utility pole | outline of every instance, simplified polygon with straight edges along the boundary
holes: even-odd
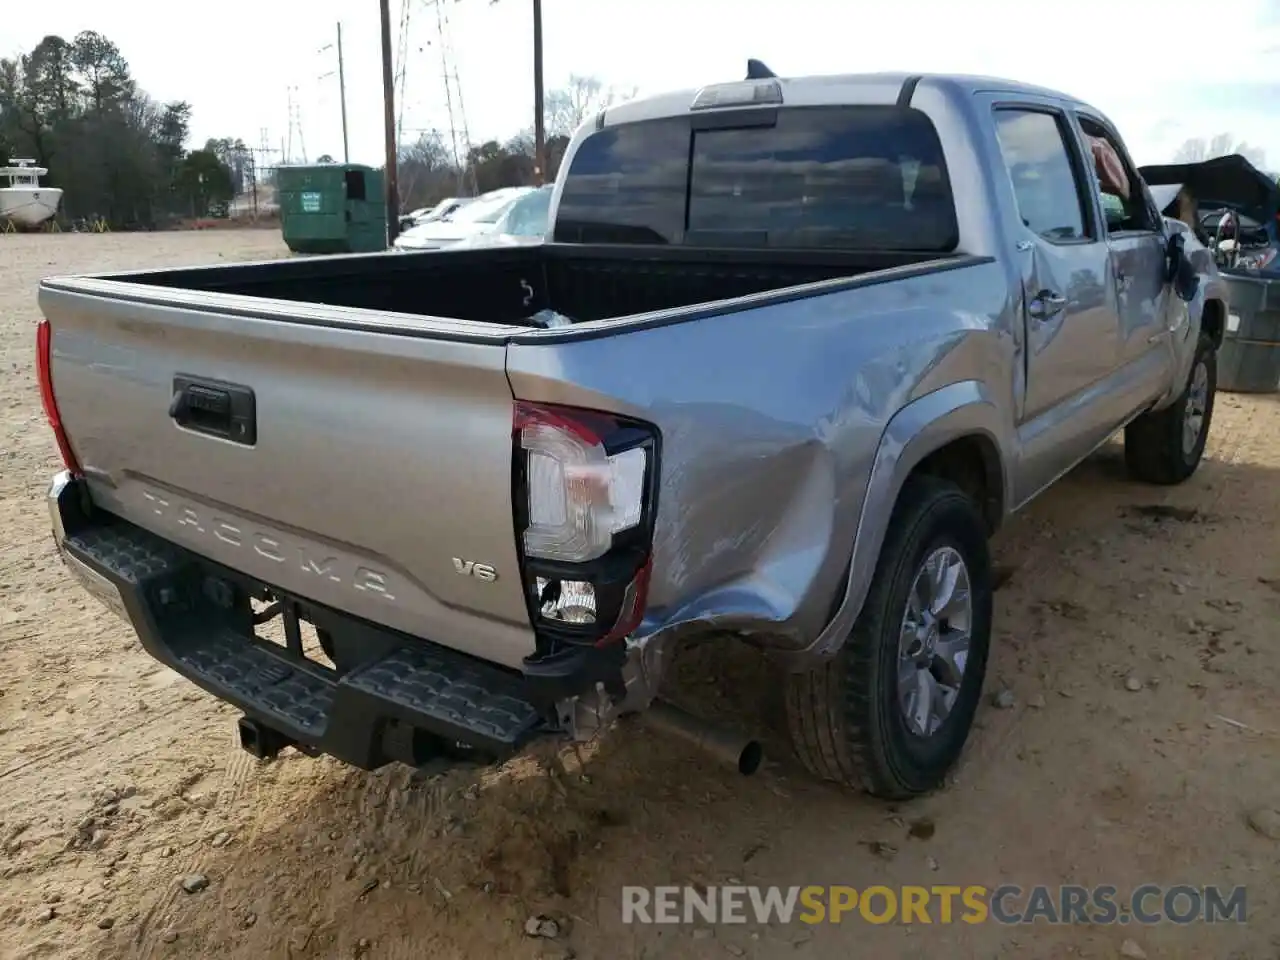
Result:
[[[347,115],[345,92],[345,80],[342,38],[342,25],[340,20],[337,24],[337,41],[338,63],[342,124],[344,156],[344,163],[349,163],[349,153]]]
[[[533,14],[534,72],[534,112],[535,162],[534,177],[535,185],[540,186],[544,184],[546,171],[546,153],[544,111],[543,66],[542,15],[542,0],[532,0]]]
[[[380,0],[381,34],[384,112],[385,156],[386,224],[388,244],[392,243],[398,235],[399,225],[399,205],[397,175],[397,133],[395,120],[394,87],[389,0]]]
[[[345,93],[345,82],[344,61],[342,41],[342,25],[340,20],[337,24],[337,42],[336,47],[338,64],[337,73],[339,81],[344,163],[349,163],[348,129]],[[334,44],[327,44],[319,49],[320,54],[333,48]],[[333,71],[329,71],[318,78],[322,80],[333,75]]]

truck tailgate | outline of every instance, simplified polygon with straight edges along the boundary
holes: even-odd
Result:
[[[501,336],[479,332],[433,339],[425,320],[417,336],[371,324],[362,327],[279,317],[281,310],[317,312],[315,307],[277,303],[236,310],[113,296],[71,283],[43,285],[39,303],[51,326],[51,367],[59,411],[97,505],[193,551],[285,591],[489,660],[514,666],[534,648],[516,552],[512,506],[512,394],[504,371],[505,345]],[[253,423],[242,435],[216,436],[231,396],[235,419]]]

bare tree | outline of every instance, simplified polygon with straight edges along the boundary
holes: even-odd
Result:
[[[457,193],[461,175],[453,162],[441,132],[437,130],[422,131],[414,143],[401,145],[397,164],[399,173],[398,189],[403,209],[412,209],[433,204],[444,197]]]
[[[571,74],[565,86],[549,92],[545,104],[547,136],[571,136],[575,129],[592,116],[612,105],[635,96],[635,90],[606,85],[597,77]]]
[[[1219,133],[1211,139],[1199,138],[1192,138],[1185,141],[1175,154],[1174,163],[1193,163],[1222,156],[1237,154],[1243,156],[1256,166],[1260,168],[1264,167],[1266,159],[1265,151],[1261,148],[1253,146],[1244,141],[1236,141],[1231,133]]]

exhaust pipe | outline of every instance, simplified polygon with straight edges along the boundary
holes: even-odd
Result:
[[[763,747],[758,741],[703,720],[665,701],[655,700],[643,715],[648,723],[658,729],[674,735],[704,750],[718,760],[734,767],[744,776],[750,776],[758,770],[763,760]]]

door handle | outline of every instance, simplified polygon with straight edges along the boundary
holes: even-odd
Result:
[[[1028,303],[1028,314],[1037,321],[1045,321],[1062,311],[1068,304],[1067,298],[1048,290],[1042,290]]]
[[[173,390],[168,412],[171,419],[179,426],[191,431],[249,446],[256,445],[256,420],[255,397],[251,388],[214,380],[199,379],[178,374],[173,381]]]

